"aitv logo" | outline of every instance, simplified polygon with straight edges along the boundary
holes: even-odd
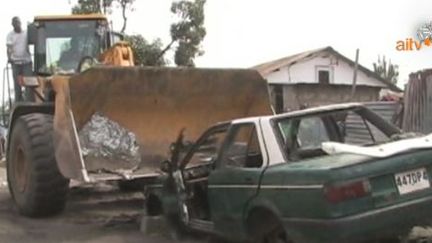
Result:
[[[405,39],[405,41],[401,40],[397,41],[396,46],[396,50],[399,51],[417,51],[421,50],[424,46],[431,47],[432,45],[432,20],[430,23],[426,23],[421,26],[417,29],[417,32],[418,40],[414,40],[413,38],[409,38]]]
[[[432,42],[430,38],[428,38],[430,37],[426,38],[422,41],[416,40],[412,38],[408,38],[404,41],[401,40],[397,41],[396,46],[396,50],[399,51],[417,51],[421,50],[424,46],[430,47],[432,46]]]

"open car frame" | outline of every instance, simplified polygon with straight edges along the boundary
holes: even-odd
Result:
[[[405,136],[400,130],[360,104],[352,103],[326,106],[276,115],[233,120],[211,126],[182,156],[180,152],[184,144],[182,133],[174,147],[172,160],[163,162],[161,167],[166,173],[146,188],[147,212],[150,216],[163,215],[176,230],[194,230],[215,234],[231,240],[261,242],[344,242],[399,237],[407,234],[413,226],[427,224],[432,212],[432,190],[430,186],[430,176],[432,172],[432,136]]]

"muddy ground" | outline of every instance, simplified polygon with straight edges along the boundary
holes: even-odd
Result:
[[[16,242],[17,243],[27,243],[32,242],[39,243],[70,243],[74,242],[93,243],[97,242],[110,243],[142,243],[146,242],[163,243],[177,242],[172,240],[166,232],[158,232],[157,230],[150,234],[145,234],[140,231],[141,212],[143,207],[143,195],[140,193],[120,193],[115,185],[109,185],[103,184],[96,187],[73,187],[69,196],[67,207],[64,213],[58,216],[46,219],[31,219],[20,216],[14,206],[8,191],[5,176],[5,169],[0,167],[0,243]],[[184,241],[189,243],[206,242],[206,240],[195,237],[193,239]]]
[[[30,219],[19,215],[13,204],[8,191],[4,168],[0,165],[0,243],[12,242],[17,243],[71,243],[75,242],[88,243],[143,243],[147,242],[158,243],[167,243],[178,242],[170,238],[167,229],[155,227],[151,232],[145,234],[140,231],[141,214],[143,209],[143,195],[139,193],[121,193],[115,185],[100,184],[95,187],[76,186],[72,187],[65,212],[58,216],[45,219]],[[416,227],[409,238],[409,243],[419,243],[432,242],[432,228],[422,228]],[[209,242],[205,236],[191,236],[182,243],[192,243]]]

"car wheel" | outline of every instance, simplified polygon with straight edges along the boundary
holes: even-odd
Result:
[[[273,229],[267,232],[266,232],[261,236],[260,243],[294,243],[288,239],[286,234],[285,231],[282,226],[278,225]]]
[[[54,215],[59,213],[64,209],[68,192],[69,180],[63,177],[57,166],[54,153],[53,132],[52,116],[44,114],[35,113],[20,117],[16,121],[11,133],[11,138],[7,164],[7,176],[10,193],[20,213],[23,215],[31,217],[42,217]]]
[[[250,215],[248,219],[248,228],[249,234],[251,238],[251,242],[258,243],[294,243],[290,239],[281,223],[275,215],[267,210],[263,209],[258,209],[253,211]]]

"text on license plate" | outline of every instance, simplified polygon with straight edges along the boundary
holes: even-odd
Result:
[[[420,168],[418,169],[409,171],[401,173],[395,174],[395,180],[398,190],[400,194],[404,194],[424,189],[430,187],[430,183],[429,181],[428,174],[425,168]]]

